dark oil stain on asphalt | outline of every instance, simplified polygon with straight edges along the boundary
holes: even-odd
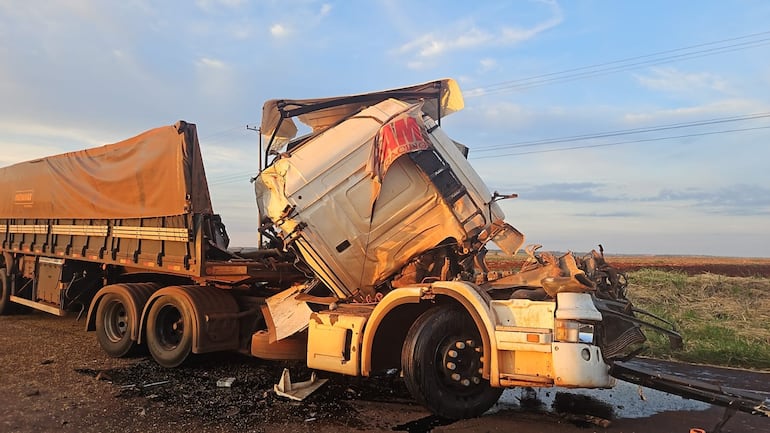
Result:
[[[448,419],[433,415],[422,418],[399,425],[392,428],[393,431],[404,431],[410,433],[427,433],[431,432],[433,428],[440,426],[445,426],[456,422],[456,420]]]

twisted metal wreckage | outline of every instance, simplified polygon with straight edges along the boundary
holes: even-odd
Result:
[[[616,378],[756,414],[770,415],[769,403],[759,395],[666,376],[627,364],[645,340],[643,328],[664,333],[675,347],[683,342],[671,323],[633,306],[626,296],[626,278],[606,263],[602,248],[583,257],[538,252],[539,245],[527,248],[528,258],[519,272],[503,275],[489,272],[484,259],[490,242],[511,256],[524,244],[524,236],[506,221],[498,201],[516,196],[491,193],[467,160],[468,149],[447,136],[440,126],[443,117],[464,108],[457,82],[445,79],[397,89],[333,98],[266,101],[260,132],[269,139],[253,181],[260,215],[258,248],[232,249],[219,215],[213,213],[195,126],[186,122],[145,132],[123,142],[23,163],[0,169],[0,315],[18,304],[56,314],[87,309],[87,325],[109,356],[126,356],[137,344],[146,344],[152,357],[162,366],[175,368],[196,352],[236,351],[267,359],[303,359],[311,369],[364,377],[399,370],[414,398],[438,416],[463,418],[481,415],[496,402],[504,388],[518,386],[612,388]],[[290,375],[284,374],[278,392],[292,394]],[[296,117],[312,130],[297,138]]]

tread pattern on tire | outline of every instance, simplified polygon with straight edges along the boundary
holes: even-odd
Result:
[[[449,339],[464,339],[468,337],[478,337],[478,331],[466,311],[456,307],[436,306],[425,312],[417,319],[408,332],[402,352],[402,366],[406,385],[415,400],[437,415],[452,419],[471,418],[480,416],[496,403],[503,388],[492,388],[485,379],[462,392],[457,391],[454,387],[447,385],[446,380],[439,371],[441,361],[437,352],[440,346]]]

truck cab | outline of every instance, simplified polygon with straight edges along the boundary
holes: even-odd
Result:
[[[468,149],[450,139],[440,127],[441,117],[460,110],[463,104],[457,83],[448,79],[389,91],[317,100],[273,100],[264,104],[262,132],[272,139],[267,147],[274,160],[254,179],[258,206],[270,229],[279,233],[282,246],[292,251],[312,269],[316,282],[309,291],[299,287],[293,299],[308,299],[312,306],[302,312],[307,319],[307,366],[350,375],[372,375],[400,369],[412,395],[438,415],[455,418],[478,416],[494,404],[504,387],[523,386],[611,387],[614,383],[600,345],[601,314],[593,302],[596,285],[570,254],[546,262],[532,253],[528,269],[512,277],[489,280],[483,261],[489,244],[510,255],[517,253],[525,237],[506,221],[497,200],[516,196],[491,193],[466,159]],[[277,336],[306,329],[280,319],[269,323]],[[292,138],[294,116],[308,124],[313,131],[299,138]]]

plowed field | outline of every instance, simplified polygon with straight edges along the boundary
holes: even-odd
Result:
[[[628,272],[646,268],[682,272],[688,275],[696,275],[706,273],[740,277],[761,277],[770,278],[770,258],[746,258],[702,256],[635,255],[606,255],[607,262],[614,267],[624,272]],[[512,259],[490,253],[487,257],[488,264],[491,270],[498,271],[505,271],[518,270],[526,257],[518,255]]]

